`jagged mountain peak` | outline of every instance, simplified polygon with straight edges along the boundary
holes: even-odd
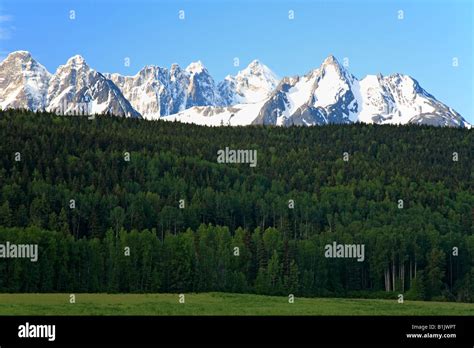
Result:
[[[17,60],[18,59],[23,61],[25,60],[29,60],[33,59],[31,54],[29,51],[21,50],[20,50],[9,53],[4,60],[5,61]]]
[[[156,76],[157,74],[168,73],[168,69],[166,68],[160,67],[156,65],[147,65],[139,71],[138,72],[135,76]]]
[[[79,55],[75,55],[67,60],[66,64],[59,66],[55,73],[50,79],[49,84],[47,102],[47,109],[65,114],[76,113],[96,113],[100,114],[107,113],[130,117],[139,117],[140,115],[123,95],[120,90],[109,78],[89,67],[83,57]]]
[[[228,119],[227,124],[242,124],[259,123],[281,125],[307,125],[356,122],[404,124],[409,123],[466,127],[471,127],[458,113],[438,100],[423,89],[414,77],[398,73],[385,76],[381,74],[367,76],[360,80],[351,75],[338,61],[334,55],[327,56],[320,66],[301,76],[279,78],[265,65],[256,58],[234,76],[228,76],[217,85],[201,61],[192,62],[184,69],[174,63],[169,69],[153,65],[147,65],[134,76],[123,76],[119,74],[102,74],[89,67],[81,55],[73,56],[52,75],[26,51],[17,51],[9,54],[0,64],[0,108],[22,108],[76,111],[80,105],[90,102],[90,111],[100,113],[108,112],[113,114],[137,117],[156,118],[177,115],[176,119],[191,120],[196,116],[206,123],[209,117],[217,118],[208,124],[222,123],[223,111]]]
[[[267,66],[257,59],[255,59],[251,61],[246,68],[238,72],[241,73],[259,73],[265,71],[271,71]]]
[[[207,72],[207,70],[203,64],[199,59],[198,61],[190,63],[186,68],[185,70],[189,73],[192,74],[199,74],[205,72]]]
[[[249,64],[246,68],[242,70],[237,73],[236,78],[243,78],[251,76],[257,76],[267,80],[270,82],[277,82],[279,79],[275,73],[267,66],[256,59],[249,63]],[[232,78],[232,76],[228,75],[227,78]]]
[[[21,51],[15,51],[10,53],[0,64],[5,66],[9,65],[10,66],[16,66],[19,70],[23,71],[34,70],[39,70],[43,73],[47,75],[51,75],[44,66],[37,62],[33,57],[29,51],[19,50]],[[19,72],[17,71],[12,71],[12,73]]]
[[[186,109],[195,106],[222,106],[223,102],[218,90],[212,77],[208,72],[200,60],[192,63],[186,68],[186,71],[189,75],[189,83],[186,87],[186,101],[184,106]]]
[[[319,68],[315,69],[316,70],[324,75],[327,71],[334,69],[334,71],[344,79],[346,79],[351,80],[355,78],[350,74],[346,68],[342,66],[335,56],[331,55],[327,56]]]
[[[171,64],[170,71],[181,71],[182,69],[180,65],[176,63],[172,63],[174,64]]]
[[[257,59],[252,60],[249,64],[248,67],[256,67],[264,65]]]
[[[334,55],[331,54],[327,56],[323,62],[322,65],[340,65],[338,61]]]
[[[164,68],[159,67],[159,66],[151,64],[149,64],[145,65],[142,69],[141,68],[139,72],[142,71],[152,71],[164,69]]]
[[[382,80],[387,81],[392,84],[396,84],[400,86],[410,90],[414,94],[418,94],[434,99],[436,98],[430,94],[422,88],[420,84],[416,79],[411,76],[406,74],[395,73],[381,78]]]
[[[379,75],[369,75],[357,82],[355,90],[358,96],[358,121],[366,123],[389,124],[405,124],[409,123],[426,124],[441,126],[469,127],[469,125],[458,113],[441,102],[422,88],[417,80],[409,75],[399,73],[395,73],[387,76]]]
[[[278,76],[269,68],[258,60],[254,59],[245,69],[241,70],[234,76],[228,75],[218,86],[221,95],[226,105],[249,103],[255,103],[268,97],[278,84],[279,80]]]
[[[66,66],[76,65],[83,66],[83,65],[87,66],[86,59],[85,61],[84,57],[78,54],[69,58],[66,63]]]
[[[51,75],[46,68],[37,62],[28,51],[16,51],[9,54],[0,64],[0,108],[26,108],[34,110],[43,109],[46,104],[46,98],[48,86]]]
[[[201,61],[197,61],[190,64],[184,70],[176,63],[171,65],[170,69],[164,68],[154,65],[145,67],[134,76],[124,77],[117,74],[109,74],[107,75],[119,88],[135,109],[140,112],[143,117],[150,119],[154,119],[181,111],[194,106],[206,106],[221,105],[222,103],[213,79]]]

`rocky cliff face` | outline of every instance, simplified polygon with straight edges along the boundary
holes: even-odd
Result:
[[[47,92],[51,75],[43,66],[33,59],[30,53],[25,51],[18,51],[10,54],[5,60],[0,63],[0,106],[2,109],[9,108],[23,108],[35,110],[45,108],[47,103]]]
[[[461,115],[435,98],[421,87],[417,81],[408,75],[394,74],[389,76],[369,75],[360,80],[353,76],[332,56],[328,56],[319,67],[302,76],[285,77],[280,80],[269,68],[256,60],[252,62],[235,76],[228,76],[217,85],[208,71],[200,61],[192,63],[184,69],[174,63],[169,69],[156,66],[146,66],[134,76],[124,76],[117,74],[102,74],[90,68],[81,56],[73,56],[52,75],[26,51],[18,51],[10,54],[0,65],[0,108],[52,109],[60,113],[107,113],[129,117],[172,120],[210,125],[235,125],[264,124],[281,126],[300,125],[307,126],[334,123],[349,123],[358,122],[382,124],[405,124],[410,123],[443,126],[472,127]]]
[[[83,57],[79,56],[74,56],[68,60],[66,64],[59,67],[50,80],[47,97],[47,109],[53,111],[65,114],[77,113],[102,114],[108,113],[128,117],[140,117],[139,113],[135,110],[114,83],[98,72],[89,67]]]

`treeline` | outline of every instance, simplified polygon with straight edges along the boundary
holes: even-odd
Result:
[[[352,296],[354,292],[374,294],[378,291],[413,291],[423,298],[439,297],[469,301],[473,298],[474,167],[474,139],[472,130],[421,126],[333,125],[318,127],[202,127],[186,124],[103,117],[94,120],[78,117],[59,117],[49,114],[7,110],[0,113],[0,226],[25,228],[35,226],[40,229],[54,231],[72,245],[103,248],[110,233],[121,240],[130,234],[121,231],[148,230],[155,240],[151,245],[163,248],[167,241],[193,237],[205,225],[222,226],[233,240],[239,233],[250,234],[250,240],[270,229],[279,235],[278,240],[292,252],[289,258],[280,248],[275,251],[278,262],[271,262],[274,253],[270,250],[263,256],[254,249],[250,268],[236,271],[244,290],[221,288],[222,282],[214,283],[214,290],[241,291],[287,292],[290,288],[282,275],[270,288],[258,285],[262,275],[279,262],[287,273],[293,259],[298,293],[310,296],[332,294]],[[361,263],[351,260],[329,260],[319,253],[325,243],[352,241],[366,244],[366,259]],[[217,150],[226,148],[257,150],[258,163],[255,169],[243,164],[217,164]],[[156,287],[137,288],[118,282],[115,291],[201,291],[194,281],[182,288],[170,286],[160,270]],[[147,236],[146,231],[130,235]],[[96,256],[104,262],[105,253]]]
[[[376,297],[395,298],[400,293],[404,293],[407,299],[444,299],[474,302],[473,271],[455,284],[456,297],[443,286],[443,278],[447,268],[460,274],[474,254],[474,237],[469,237],[469,245],[462,245],[465,255],[447,265],[445,259],[452,242],[444,239],[437,241],[435,235],[428,233],[421,237],[418,253],[421,261],[418,271],[410,271],[404,285],[399,277],[391,292],[382,293],[382,275],[386,264],[392,260],[394,250],[402,255],[415,245],[406,245],[407,249],[378,249],[377,245],[391,243],[403,246],[405,238],[395,231],[382,228],[370,230],[367,236],[352,235],[348,233],[326,232],[304,240],[290,240],[276,228],[256,229],[252,232],[239,228],[232,235],[227,227],[201,225],[197,231],[188,230],[176,235],[167,233],[162,241],[155,230],[107,232],[104,239],[75,239],[67,234],[42,230],[36,227],[24,228],[0,228],[0,243],[34,243],[39,245],[38,262],[32,262],[28,259],[10,259],[0,262],[0,290],[8,292],[196,292],[214,291],[241,292],[276,295]],[[335,240],[347,243],[365,243],[367,263],[349,259],[329,259],[324,256],[324,247]]]

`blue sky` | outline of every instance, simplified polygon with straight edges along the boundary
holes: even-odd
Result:
[[[459,112],[470,122],[474,122],[473,55],[473,2],[469,0],[295,0],[114,0],[0,0],[0,56],[16,50],[27,50],[52,72],[74,54],[82,54],[90,66],[102,72],[115,72],[132,75],[148,63],[168,67],[175,62],[184,67],[193,61],[201,60],[217,81],[245,67],[252,59],[259,59],[280,76],[303,74],[320,65],[326,56],[333,54],[341,63],[345,56],[349,58],[349,72],[360,78],[368,74],[388,74],[396,72],[412,75],[430,93]],[[179,10],[185,10],[185,20],[179,20]],[[241,67],[234,67],[234,57],[239,57]],[[76,20],[71,20],[69,16],[71,10],[75,10]],[[130,68],[123,64],[126,57],[130,58]],[[458,59],[459,67],[453,67],[453,57]],[[290,9],[294,11],[294,20],[288,18]],[[398,19],[399,10],[403,11],[404,19]]]

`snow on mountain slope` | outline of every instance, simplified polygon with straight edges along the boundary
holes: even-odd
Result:
[[[320,67],[311,71],[303,77],[284,78],[280,83],[264,105],[253,124],[296,125],[312,125],[328,123],[347,123],[352,122],[356,119],[357,107],[352,89],[353,84],[356,79],[343,68],[333,56],[328,56]]]
[[[105,74],[105,76],[113,81],[119,88],[132,105],[144,118],[151,119],[157,119],[163,116],[174,114],[194,106],[204,106],[211,105],[218,106],[222,104],[221,99],[213,79],[202,63],[199,61],[190,64],[185,70],[181,69],[177,64],[173,64],[170,69],[153,66],[147,66],[141,70],[134,76],[122,76],[118,74]]]
[[[316,74],[313,72],[309,74],[298,79],[288,91],[286,97],[287,100],[286,107],[282,115],[284,117],[279,117],[280,121],[276,123],[282,123],[282,120],[287,118],[294,114],[297,110],[299,108],[310,100],[311,95],[316,78]]]
[[[145,118],[150,119],[156,119],[163,115],[179,112],[185,108],[186,100],[186,91],[183,86],[187,85],[189,82],[188,74],[176,65],[169,70],[155,66],[147,66],[141,70],[134,76],[122,76],[118,74],[106,74],[106,76],[116,84],[135,109]]]
[[[324,73],[319,80],[317,87],[314,92],[314,98],[315,96],[314,105],[316,107],[326,107],[335,104],[338,100],[338,98],[351,88],[350,82],[352,82],[352,79],[348,80],[345,75],[341,71],[343,68],[337,66],[336,63],[328,63],[325,65],[323,64]]]
[[[266,102],[253,122],[254,124],[295,125],[312,125],[332,123],[347,123],[358,122],[384,124],[405,124],[412,123],[440,126],[471,127],[457,112],[440,102],[421,87],[416,80],[407,75],[395,74],[385,77],[381,75],[370,75],[359,81],[339,64],[333,56],[329,56],[318,69],[314,70],[302,77],[284,78]]]
[[[205,68],[203,64],[199,59],[198,61],[190,63],[186,68],[185,71],[191,75],[203,73],[205,70]]]
[[[367,123],[390,124],[405,124],[409,123],[428,124],[442,126],[466,126],[467,122],[455,111],[440,102],[434,97],[421,88],[417,81],[407,75],[395,74],[386,77],[380,75],[370,75],[359,81],[355,84],[354,89],[359,107],[359,111],[357,121]]]
[[[218,86],[219,91],[226,105],[242,104],[247,103],[255,103],[266,99],[275,88],[279,81],[277,75],[266,66],[257,60],[254,60],[244,69],[235,76],[228,75]]]
[[[76,55],[68,60],[66,64],[59,67],[51,78],[48,91],[47,110],[56,111],[63,114],[74,113],[102,114],[107,113],[130,117],[140,117],[139,113],[134,109],[113,82],[100,73],[90,68],[82,56]]]
[[[33,59],[30,53],[26,51],[16,51],[8,55],[0,64],[0,108],[4,109],[9,108],[24,108],[36,110],[45,108],[46,104],[48,86],[51,75],[46,68]]]
[[[187,87],[187,92],[186,109],[195,106],[219,106],[223,105],[221,97],[217,89],[217,87],[212,77],[200,61],[189,64],[185,71],[189,74],[189,84]]]
[[[422,88],[417,81],[408,75],[394,74],[387,76],[369,75],[359,80],[352,75],[332,56],[328,56],[319,67],[302,76],[278,78],[268,67],[255,60],[235,76],[228,76],[217,85],[201,61],[191,63],[184,70],[174,63],[170,69],[147,65],[134,76],[122,76],[118,74],[102,74],[90,68],[81,56],[73,56],[52,75],[25,51],[18,51],[10,54],[0,65],[0,108],[27,108],[36,110],[45,108],[63,113],[79,112],[112,114],[153,119],[177,120],[185,122],[213,125],[229,124],[233,125],[266,124],[282,126],[299,125],[307,126],[334,123],[349,123],[358,122],[382,124],[405,124],[410,123],[440,126],[471,127],[459,113],[442,103]]]
[[[187,123],[192,123],[200,125],[217,126],[221,126],[228,125],[232,126],[247,125],[251,124],[257,114],[264,103],[262,100],[261,102],[245,104],[239,104],[232,106],[224,107],[200,106],[193,107],[180,112],[174,115],[161,117],[162,120],[171,121],[177,121]]]

